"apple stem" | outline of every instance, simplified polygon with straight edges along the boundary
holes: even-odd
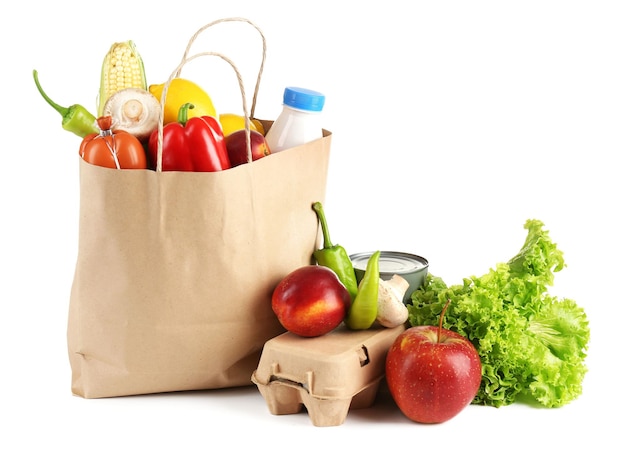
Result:
[[[439,323],[438,327],[437,336],[437,343],[441,342],[440,341],[441,332],[443,327],[443,323],[444,315],[452,299],[448,299],[440,315]]]

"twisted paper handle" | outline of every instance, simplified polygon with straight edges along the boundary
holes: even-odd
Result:
[[[182,69],[186,64],[200,57],[211,56],[216,56],[227,62],[234,70],[239,84],[242,100],[242,108],[245,120],[246,142],[248,162],[252,162],[252,157],[250,133],[250,118],[254,116],[255,107],[266,56],[266,42],[265,37],[259,27],[247,19],[241,18],[225,18],[207,24],[199,29],[190,39],[183,55],[181,62],[172,73],[164,85],[160,100],[161,104],[161,109],[159,113],[158,129],[157,144],[158,142],[157,154],[156,171],[161,173],[162,169],[163,135],[163,124],[165,101],[167,97],[167,92],[173,79],[179,77]],[[248,110],[247,102],[247,98],[242,77],[234,62],[223,54],[216,52],[201,52],[189,56],[189,52],[196,38],[205,30],[215,25],[225,22],[236,22],[234,21],[248,23],[254,27],[261,35],[263,46],[262,58],[256,81],[251,110]]]

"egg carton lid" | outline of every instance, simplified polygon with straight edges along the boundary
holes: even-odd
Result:
[[[311,396],[321,399],[344,399],[354,396],[384,376],[386,354],[396,337],[406,329],[404,325],[393,328],[375,327],[365,330],[349,330],[343,324],[329,333],[315,338],[306,338],[287,332],[267,341],[264,346],[257,368],[253,375],[253,381],[258,385],[266,385],[280,383],[299,386]]]

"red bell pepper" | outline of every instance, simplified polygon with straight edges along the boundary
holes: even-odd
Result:
[[[229,158],[220,123],[212,116],[204,116],[188,118],[188,110],[194,106],[187,102],[179,110],[177,122],[165,124],[163,128],[162,151],[162,171],[182,171],[211,172],[224,170],[232,167]],[[148,145],[152,168],[156,168],[158,151],[158,129],[152,132]]]

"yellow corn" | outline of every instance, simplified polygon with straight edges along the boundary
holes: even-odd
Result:
[[[101,116],[106,102],[111,95],[125,88],[139,88],[147,90],[147,83],[143,61],[135,46],[134,41],[130,41],[114,43],[105,57],[103,62],[102,69],[100,90],[98,100],[98,116]]]

